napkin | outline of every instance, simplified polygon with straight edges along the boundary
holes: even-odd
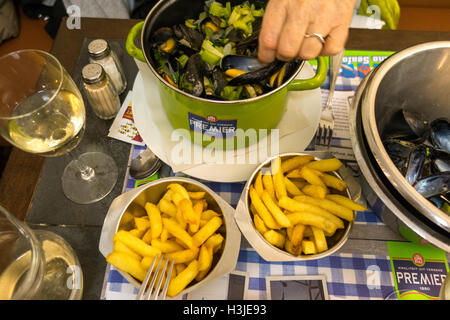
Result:
[[[129,91],[121,107],[110,128],[108,136],[128,143],[141,146],[146,146],[136,127],[134,121],[132,111],[132,91]]]

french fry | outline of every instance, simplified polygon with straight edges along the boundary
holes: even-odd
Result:
[[[282,160],[281,166],[283,173],[287,172],[300,167],[308,163],[313,160],[315,158],[311,155],[298,155],[300,156],[295,156],[286,160]]]
[[[161,234],[163,226],[162,223],[160,210],[158,208],[155,204],[148,202],[147,202],[145,206],[150,222],[150,227],[152,231],[152,237],[153,239],[158,238]]]
[[[310,196],[314,198],[323,199],[324,199],[329,192],[327,188],[317,185],[307,184],[302,190],[303,193]]]
[[[290,179],[291,182],[296,185],[299,190],[301,190],[304,186],[308,184],[305,180],[301,179]]]
[[[264,221],[258,216],[260,215],[254,215],[253,218],[256,230],[262,234],[263,234],[269,230],[264,223]]]
[[[262,176],[261,171],[259,171],[254,183],[254,187],[260,197],[261,197],[262,193],[264,189],[262,180]]]
[[[204,211],[201,214],[201,220],[204,220],[209,221],[212,217],[216,217],[220,216],[220,214],[212,210],[209,209]]]
[[[161,199],[162,201],[162,199],[166,200],[170,202],[172,201],[172,197],[173,191],[172,189],[168,189],[164,194]]]
[[[312,231],[311,226],[306,226],[304,232],[303,236],[305,237],[303,238],[309,238],[313,237],[313,235]]]
[[[295,255],[299,255],[301,252],[301,243],[303,239],[304,232],[306,228],[306,226],[302,224],[296,224],[293,228],[291,238],[291,248]]]
[[[300,169],[300,174],[302,178],[306,180],[309,184],[322,186],[322,187],[326,188],[326,186],[319,176],[312,170],[309,168],[305,166]]]
[[[161,199],[158,206],[161,213],[164,213],[172,217],[175,217],[176,215],[177,208],[175,204],[170,201],[165,199]]]
[[[286,186],[287,193],[293,196],[303,195],[303,192],[298,188],[296,184],[291,181],[288,177],[284,177],[285,186]]]
[[[142,258],[141,256],[132,250],[123,243],[124,242],[118,241],[116,241],[114,242],[113,251],[117,252],[121,252],[129,255],[137,260],[141,260]]]
[[[187,266],[185,265],[187,264],[181,263],[177,264],[174,264],[174,269],[176,270],[176,274],[177,274],[181,273]]]
[[[368,209],[364,206],[344,196],[335,194],[331,194],[326,197],[327,199],[335,202],[351,210],[358,211],[367,211]]]
[[[150,244],[151,244],[152,236],[152,232],[150,227],[144,234],[141,238],[145,243]]]
[[[188,192],[181,184],[177,183],[170,183],[167,188],[173,190],[174,193],[178,193],[179,194],[184,198],[190,201],[190,197]],[[172,196],[173,198],[173,195]]]
[[[308,212],[294,212],[286,215],[293,225],[297,224],[302,223],[300,224],[315,226],[325,231],[330,233],[335,232],[336,228],[335,224],[321,216]]]
[[[189,199],[183,199],[179,202],[178,206],[180,209],[183,215],[184,220],[189,224],[195,224],[200,222],[200,216],[197,216],[197,215],[193,208],[192,203]]]
[[[326,173],[322,173],[324,174],[320,177],[327,187],[329,187],[335,189],[339,191],[343,191],[346,190],[347,186],[346,182],[343,180],[342,180],[335,176]]]
[[[198,267],[199,271],[203,271],[207,270],[211,267],[213,258],[213,249],[203,244],[200,248],[199,254],[198,257]]]
[[[328,247],[324,232],[323,230],[318,228],[314,226],[311,226],[311,227],[313,234],[314,241],[317,252],[322,252],[328,250]]]
[[[271,197],[267,191],[264,191],[262,196],[262,200],[269,211],[278,224],[282,227],[290,227],[291,225],[290,221]],[[285,195],[284,198],[286,197]]]
[[[167,229],[163,227],[163,228],[161,232],[160,239],[164,242],[168,240],[170,236],[170,234]]]
[[[205,244],[208,248],[212,248],[214,254],[215,253],[220,249],[220,248],[224,240],[224,238],[221,234],[217,233],[213,235],[206,240]]]
[[[273,199],[277,199],[275,198],[276,196],[273,182],[273,178],[271,174],[270,173],[266,173],[262,175],[262,180],[264,189],[268,192]]]
[[[206,193],[207,192],[202,191],[194,192],[189,192],[188,190],[188,194],[191,200],[192,199],[199,200],[204,198]]]
[[[192,236],[193,242],[197,247],[201,246],[207,239],[217,231],[222,224],[223,222],[222,218],[218,217],[213,217],[197,232]]]
[[[150,242],[152,246],[159,249],[162,253],[170,253],[183,250],[186,249],[174,240],[170,240],[162,241],[159,239],[154,239]]]
[[[169,259],[173,259],[175,264],[176,263],[188,263],[197,258],[197,257],[199,253],[199,249],[195,247],[192,249],[186,249],[184,250],[167,253],[166,256]]]
[[[163,217],[162,222],[164,226],[168,231],[171,234],[176,238],[180,240],[185,246],[191,249],[194,248],[194,244],[193,239],[184,228],[181,227],[178,223],[174,221],[169,219],[164,218]]]
[[[119,230],[114,236],[113,241],[119,240],[132,250],[139,254],[141,257],[148,256],[153,257],[157,254],[161,254],[160,250],[149,245],[139,238],[134,236],[128,232],[123,230]]]
[[[301,199],[306,202],[313,204],[311,205],[316,205],[322,209],[327,211],[340,218],[348,221],[352,221],[354,218],[354,214],[352,210],[340,205],[333,201],[328,199],[321,199],[313,198],[313,201],[311,198],[307,198],[304,196],[295,197],[295,200],[299,200]]]
[[[317,252],[314,242],[309,240],[303,240],[302,243],[302,252],[307,255],[310,254],[316,254]]]
[[[171,198],[173,203],[178,207],[179,203],[184,199],[186,199],[181,193],[177,192],[173,192]],[[188,199],[189,201],[191,200],[189,199]]]
[[[135,278],[141,281],[145,279],[147,273],[145,269],[141,265],[140,260],[135,259],[125,253],[121,252],[113,252],[106,257],[106,261],[118,269],[128,273]]]
[[[285,239],[286,237],[282,234],[281,233],[274,230],[269,230],[263,235],[266,240],[271,244],[279,248],[283,248],[284,247]]]
[[[281,167],[281,159],[282,158],[278,157],[273,160],[272,161],[271,165],[271,169],[273,177],[273,182],[276,198],[279,199],[284,196],[287,196],[287,192],[283,173]]]
[[[338,159],[336,158],[332,158],[330,159],[325,159],[321,160],[313,161],[307,164],[306,167],[324,172],[336,171],[337,170],[342,166],[342,162]]]
[[[338,229],[344,228],[344,222],[338,217],[329,212],[323,208],[319,207],[317,199],[307,196],[297,196],[293,199],[287,197],[280,200],[279,205],[283,208],[291,212],[301,212],[306,211],[320,216],[334,224]]]
[[[144,236],[145,230],[140,230],[136,228],[133,229],[128,232],[134,236],[138,238],[142,238],[143,234]]]
[[[197,232],[199,230],[200,226],[201,216],[206,203],[207,202],[203,200],[198,202],[193,205],[193,211],[195,215],[194,219],[194,223],[190,223],[189,226],[189,231],[193,233]]]
[[[290,179],[302,178],[302,176],[300,172],[300,169],[296,168],[298,169],[294,169],[290,171],[286,174],[286,177]]]
[[[170,297],[174,297],[184,290],[189,283],[194,280],[199,272],[198,267],[198,260],[192,260],[187,267],[174,278],[170,282],[168,287],[167,294]]]
[[[285,240],[285,244],[284,249],[289,253],[297,256],[299,254],[295,252],[293,248],[290,239],[286,238]]]
[[[256,191],[253,187],[254,186],[250,186],[250,190],[249,190],[251,201],[259,215],[269,229],[280,229],[281,227],[276,221],[264,204],[260,197],[258,195]]]
[[[149,227],[150,229],[150,222],[148,218],[144,217],[134,217],[134,222],[136,229],[146,231]]]

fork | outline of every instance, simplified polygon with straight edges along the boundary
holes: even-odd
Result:
[[[158,255],[156,255],[153,260],[151,265],[149,268],[145,278],[141,285],[137,295],[136,300],[158,300],[158,298],[165,299],[166,297],[168,287],[171,277],[174,261],[172,258],[169,269],[167,276],[163,277],[166,271],[169,259],[165,259],[164,267],[160,268],[164,259],[162,255],[160,260],[155,270],[153,270],[155,265],[158,260]],[[163,286],[162,292],[160,292],[162,284]],[[158,280],[158,283],[155,282]]]
[[[337,77],[338,76],[344,54],[344,49],[342,52],[336,55],[330,57],[330,85],[329,92],[325,108],[322,112],[315,138],[316,138],[316,145],[320,145],[329,147],[330,146],[334,128],[334,118],[332,110],[332,103]]]

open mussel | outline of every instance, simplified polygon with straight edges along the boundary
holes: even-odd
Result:
[[[167,27],[163,27],[154,32],[151,39],[153,46],[156,47],[159,52],[164,55],[169,55],[175,51],[177,45],[175,39],[174,40],[172,29]]]

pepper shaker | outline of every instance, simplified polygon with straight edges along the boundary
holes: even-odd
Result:
[[[82,76],[84,92],[86,93],[87,99],[90,104],[93,111],[100,118],[106,120],[114,118],[117,114],[121,106],[120,99],[115,88],[101,65],[96,63],[86,65],[82,70]]]
[[[89,58],[90,63],[97,63],[101,65],[109,77],[119,95],[124,92],[127,86],[127,82],[124,73],[122,65],[116,53],[112,50],[107,41],[101,39],[97,39],[90,42],[88,46]]]

